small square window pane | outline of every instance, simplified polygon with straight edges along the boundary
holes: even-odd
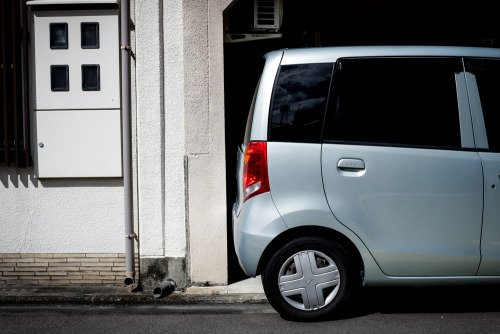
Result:
[[[50,23],[49,28],[50,26],[50,48],[53,49],[68,49],[68,24],[66,23]]]
[[[100,66],[98,65],[82,65],[82,90],[85,91],[99,91],[100,89]]]
[[[69,66],[67,65],[52,65],[51,68],[51,90],[55,92],[64,91],[69,91]]]
[[[81,25],[81,48],[86,49],[99,49],[99,23],[95,22],[82,22]]]

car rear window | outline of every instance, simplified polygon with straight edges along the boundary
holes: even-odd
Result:
[[[292,142],[319,143],[321,138],[321,134],[332,74],[333,67],[333,63],[322,63],[318,64],[309,64],[285,65],[280,67],[279,75],[275,85],[270,116],[269,141]]]
[[[253,96],[250,108],[246,125],[244,140],[243,147],[246,147],[250,140],[251,132],[252,128],[255,105],[259,88],[260,86],[260,80],[262,79],[259,79]]]

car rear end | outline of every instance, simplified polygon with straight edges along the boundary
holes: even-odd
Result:
[[[285,224],[274,204],[270,192],[267,159],[267,146],[268,114],[275,77],[282,57],[283,51],[276,51],[265,55],[265,65],[254,95],[249,114],[244,141],[238,148],[237,157],[237,197],[232,210],[235,249],[241,266],[247,275],[252,276],[256,275],[259,260],[267,245],[278,235],[288,228]]]

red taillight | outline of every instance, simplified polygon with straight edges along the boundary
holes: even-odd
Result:
[[[245,150],[244,157],[243,180],[244,201],[259,194],[261,194],[270,191],[268,178],[267,157],[267,142],[249,142]]]

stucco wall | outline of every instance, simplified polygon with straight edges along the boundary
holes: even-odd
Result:
[[[138,177],[139,224],[140,252],[142,258],[171,257],[186,257],[186,214],[185,191],[184,102],[182,43],[182,1],[136,1],[135,6],[135,15],[133,19],[135,24],[135,93],[137,97],[137,145],[138,159],[137,163]]]
[[[224,100],[223,63],[223,11],[231,1],[223,0],[210,0],[198,1],[184,1],[184,37],[186,104],[186,151],[188,159],[188,192],[190,276],[192,282],[227,283],[227,252],[225,170]]]
[[[139,225],[141,257],[180,257],[188,255],[188,269],[191,282],[227,283],[227,271],[224,124],[223,83],[223,11],[231,1],[169,0],[135,2],[136,77],[137,113]]]
[[[0,224],[4,237],[0,245],[0,253],[122,253],[124,247],[123,234],[123,184],[122,179],[46,179],[40,180],[35,178],[33,169],[19,169],[0,167]]]
[[[141,255],[148,256],[163,256],[163,222],[164,218],[163,201],[165,171],[164,166],[164,153],[163,149],[164,125],[163,88],[162,43],[160,37],[160,9],[157,1],[137,1],[135,9],[135,41],[137,100],[137,117],[138,189],[139,209],[139,234],[141,242]]]
[[[163,35],[163,45],[164,87],[165,129],[164,143],[165,151],[165,192],[164,196],[165,210],[165,255],[172,257],[185,257],[187,249],[186,230],[187,232],[186,197],[185,152],[184,99],[184,73],[185,67],[183,61],[183,25],[182,1],[169,1],[163,3],[163,31],[168,32]]]

